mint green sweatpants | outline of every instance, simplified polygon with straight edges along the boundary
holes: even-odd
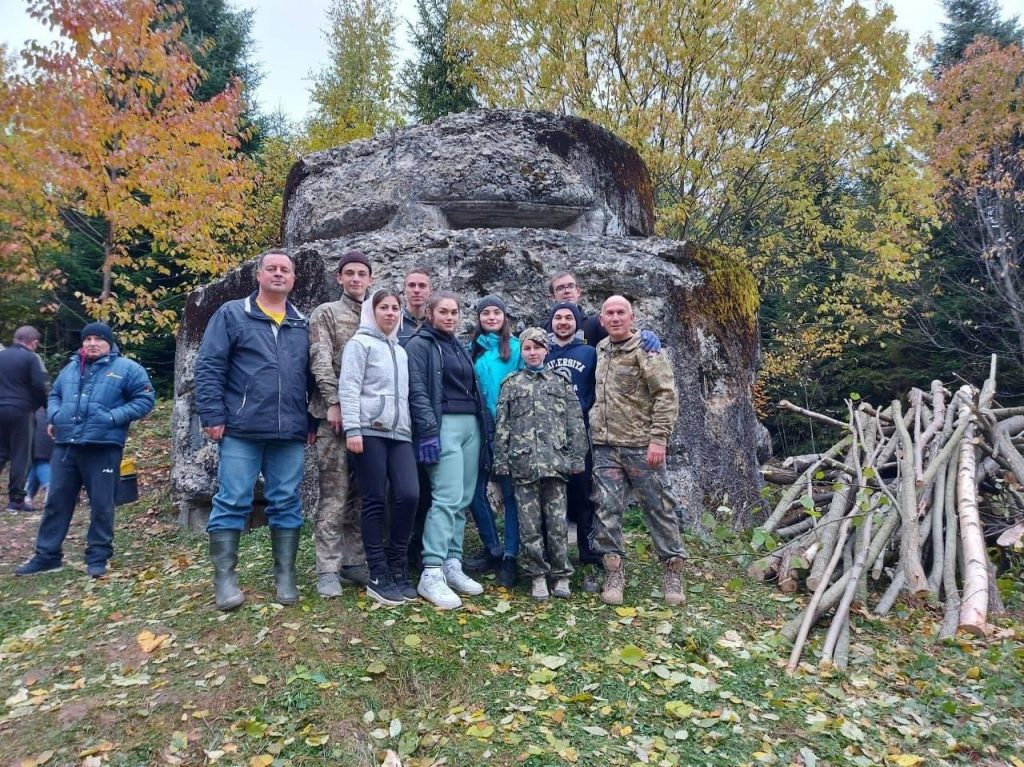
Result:
[[[423,536],[423,563],[425,567],[441,566],[446,559],[462,559],[462,551],[467,509],[473,498],[477,482],[481,441],[480,427],[476,415],[447,414],[442,417],[440,431],[441,453],[439,463],[427,467],[431,483],[432,502],[425,521]]]

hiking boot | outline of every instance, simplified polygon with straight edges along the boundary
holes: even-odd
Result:
[[[543,575],[533,577],[531,591],[531,596],[534,600],[542,602],[548,600],[549,596],[549,592],[545,575]]]
[[[473,556],[463,560],[463,571],[469,573],[474,573],[493,572],[498,570],[502,562],[502,558],[501,554],[495,555],[485,550]]]
[[[29,576],[49,572],[57,572],[63,569],[63,561],[49,562],[34,556],[32,558],[18,567],[14,571],[14,575],[19,576]]]
[[[86,571],[88,576],[96,579],[105,577],[108,571],[106,563],[96,563],[87,565]]]
[[[597,568],[593,565],[586,565],[583,570],[583,575],[581,584],[581,588],[584,593],[595,594],[601,592],[601,587],[600,580],[597,573]]]
[[[470,596],[478,595],[483,593],[483,586],[465,574],[462,569],[462,564],[460,560],[452,558],[444,561],[443,568],[443,576],[446,583],[451,589],[458,593]]]
[[[19,501],[10,500],[6,508],[8,511],[17,512],[23,512],[30,513],[36,510],[30,501],[26,499],[23,499]]]
[[[441,567],[429,566],[424,568],[418,583],[417,592],[422,598],[439,608],[445,610],[458,608],[462,606],[462,602],[458,595],[453,592],[447,584]]]
[[[671,606],[677,606],[685,604],[686,598],[683,589],[682,569],[684,560],[679,557],[673,557],[664,562],[664,568],[662,580],[662,590],[664,601]]]
[[[571,596],[571,592],[568,578],[557,578],[551,592],[555,598],[566,599]]]
[[[337,573],[319,573],[317,576],[317,591],[320,596],[327,598],[341,597],[342,592],[342,587],[340,578]]]
[[[620,555],[615,554],[605,554],[603,558],[605,577],[600,597],[603,602],[613,605],[621,605],[623,601],[623,595],[625,583],[624,566]]]
[[[401,591],[394,582],[386,568],[382,572],[369,576],[366,588],[367,595],[376,602],[388,606],[397,606],[405,603],[405,598]]]
[[[506,588],[511,589],[516,585],[517,579],[517,560],[513,557],[504,557],[501,562],[497,577],[498,584]]]
[[[209,533],[209,551],[214,570],[215,603],[217,608],[223,611],[233,610],[243,604],[244,596],[238,586],[236,570],[239,544],[241,532],[236,530],[220,530]]]
[[[367,585],[369,578],[369,571],[365,564],[359,565],[350,565],[342,566],[340,570],[340,576],[341,580],[350,583],[363,586]]]
[[[296,581],[295,562],[299,544],[301,528],[285,529],[271,528],[270,532],[274,565],[274,576],[278,603],[285,605],[295,604],[299,599],[299,595]]]

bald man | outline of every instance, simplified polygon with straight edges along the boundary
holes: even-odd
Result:
[[[656,554],[663,565],[663,597],[669,605],[683,605],[682,568],[685,557],[679,526],[680,515],[665,468],[666,448],[678,416],[678,401],[673,372],[667,355],[644,352],[639,333],[633,331],[634,314],[629,300],[617,295],[605,300],[599,317],[608,336],[597,345],[596,389],[594,404],[590,412],[591,436],[593,445],[595,521],[591,544],[594,551],[601,555],[606,573],[600,598],[608,604],[622,604],[625,583],[622,521],[630,488],[640,500]]]

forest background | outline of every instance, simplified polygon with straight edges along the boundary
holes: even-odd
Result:
[[[416,0],[416,20],[404,31],[392,0],[332,0],[326,19],[309,19],[310,35],[323,28],[330,57],[309,79],[311,113],[299,122],[258,109],[254,95],[262,73],[254,61],[253,11],[218,0],[29,0],[27,12],[52,30],[53,40],[0,49],[0,323],[5,338],[23,322],[43,328],[51,370],[77,342],[76,331],[89,317],[106,319],[164,389],[171,389],[176,320],[188,292],[277,242],[284,178],[299,155],[478,106],[550,109],[592,119],[637,146],[653,173],[659,233],[735,253],[755,272],[761,293],[762,369],[756,394],[780,453],[815,447],[812,426],[781,418],[773,403],[784,397],[821,412],[845,412],[844,398],[855,395],[887,401],[934,378],[978,380],[992,352],[1001,356],[1000,398],[1007,403],[1024,390],[1024,99],[1024,28],[993,0],[942,0],[945,17],[938,37],[912,50],[890,6],[833,0],[703,0],[687,3],[611,0]],[[409,56],[402,62],[397,39],[405,31]]]

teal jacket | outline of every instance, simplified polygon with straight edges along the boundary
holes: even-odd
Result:
[[[499,337],[493,333],[486,333],[476,338],[475,347],[471,352],[475,359],[474,366],[483,396],[485,405],[493,418],[496,418],[498,399],[502,383],[508,376],[524,367],[520,351],[520,341],[514,337],[510,338],[511,355],[507,361],[501,360],[499,353]]]

